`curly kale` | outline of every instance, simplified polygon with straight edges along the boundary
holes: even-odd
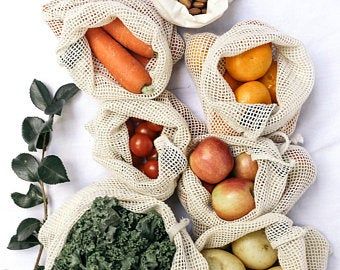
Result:
[[[151,211],[145,214],[140,214],[131,212],[120,206],[117,200],[106,197],[100,197],[95,199],[90,209],[86,212],[73,227],[62,250],[56,259],[53,270],[157,270],[166,270],[171,268],[173,258],[176,251],[176,247],[170,240],[166,232],[162,218],[155,211]]]

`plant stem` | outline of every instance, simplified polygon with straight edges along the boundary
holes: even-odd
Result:
[[[39,180],[39,184],[41,189],[43,200],[44,215],[42,224],[43,223],[47,220],[48,216],[48,198],[45,189],[43,181]],[[44,248],[42,244],[40,244],[39,252],[38,253],[33,270],[37,270],[39,266],[40,261],[42,254]],[[41,160],[44,159],[47,147],[46,144],[46,139],[47,133],[44,134],[43,143],[43,147],[42,151]],[[53,119],[52,120],[53,122]]]

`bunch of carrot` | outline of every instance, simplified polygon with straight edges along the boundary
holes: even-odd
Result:
[[[120,85],[130,92],[137,94],[149,92],[148,86],[152,85],[152,80],[148,72],[145,68],[150,59],[154,56],[154,52],[151,46],[145,43],[139,39],[124,25],[120,19],[117,18],[110,23],[100,28],[91,28],[87,30],[86,37],[93,54],[106,68]]]

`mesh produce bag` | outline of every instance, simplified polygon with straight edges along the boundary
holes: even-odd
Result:
[[[252,221],[246,221],[221,225],[212,228],[202,234],[195,243],[197,248],[201,251],[208,248],[223,248],[232,242],[249,233],[264,229],[269,240],[273,248],[278,250],[278,256],[279,262],[283,270],[326,270],[328,259],[330,252],[330,245],[323,235],[311,228],[307,227],[299,227],[293,226],[293,222],[288,218],[282,215],[276,214],[267,214]]]
[[[61,251],[67,239],[68,234],[73,226],[79,219],[91,206],[96,197],[105,197],[105,196],[119,200],[121,206],[135,213],[143,213],[154,210],[160,214],[163,220],[166,230],[176,246],[176,251],[172,265],[172,270],[194,269],[201,270],[208,270],[207,264],[195,247],[185,228],[189,221],[185,219],[178,223],[171,209],[164,203],[150,197],[134,193],[121,182],[120,179],[115,176],[109,179],[95,183],[77,193],[74,197],[67,202],[51,216],[47,220],[40,230],[39,235],[39,240],[44,246],[47,252],[45,269],[50,270],[53,266],[55,260]]]
[[[233,0],[225,1],[227,0],[209,0],[207,3],[207,10],[206,14],[202,14],[193,16],[189,12],[186,6],[185,6],[177,0],[153,0],[154,5],[158,10],[162,17],[174,24],[179,26],[191,28],[199,28],[209,24],[221,17],[227,9],[229,5]]]
[[[134,99],[147,99],[156,97],[164,90],[171,76],[172,68],[173,63],[180,59],[184,51],[184,43],[182,39],[178,34],[175,27],[158,15],[150,0],[105,0],[101,1],[85,0],[57,0],[43,6],[43,17],[59,40],[57,51],[57,56],[60,64],[68,70],[77,86],[88,93],[101,100]],[[87,41],[84,36],[88,28],[100,27],[112,21],[117,17],[129,28],[133,34],[146,43],[151,45],[157,56],[150,60],[147,67],[153,82],[152,84],[153,92],[149,94],[134,94],[129,92],[118,84],[104,67],[92,54]]]
[[[261,22],[255,21],[246,21],[235,25],[231,30],[219,37],[209,33],[205,33],[192,36],[187,35],[186,63],[196,84],[208,122],[208,128],[211,133],[221,133],[231,135],[243,135],[252,139],[280,130],[289,135],[293,133],[301,107],[311,92],[314,82],[314,70],[310,59],[303,45],[298,41]],[[224,57],[234,56],[248,50],[266,43],[272,43],[274,48],[274,58],[278,63],[277,86],[277,104],[266,105],[262,104],[243,104],[236,102],[233,91],[223,77],[224,71]]]
[[[164,200],[170,197],[173,193],[177,185],[178,178],[187,166],[187,161],[185,156],[187,147],[191,139],[189,129],[185,120],[173,107],[169,98],[171,95],[173,102],[180,104],[176,98],[166,91],[156,100],[123,100],[112,102],[104,102],[97,117],[93,122],[89,124],[88,128],[94,139],[94,147],[93,149],[94,159],[111,171],[120,176],[121,181],[126,181],[125,184],[133,191],[146,195],[150,195],[160,200]],[[128,130],[125,123],[129,117],[135,117],[139,119],[146,120],[164,127],[160,136],[154,141],[155,147],[158,153],[159,175],[157,179],[151,179],[132,165],[132,158],[129,146],[129,139]]]
[[[189,167],[185,170],[179,183],[178,190],[179,199],[189,214],[193,221],[193,230],[195,235],[198,236],[208,229],[218,225],[251,220],[262,215],[270,212],[283,213],[287,213],[310,185],[314,182],[316,175],[316,169],[309,155],[305,149],[299,146],[290,145],[287,135],[283,135],[287,142],[277,145],[268,138],[260,138],[255,142],[246,138],[230,136],[215,136],[221,139],[229,145],[233,156],[245,152],[251,155],[252,159],[258,161],[258,171],[256,176],[254,188],[255,208],[245,216],[235,221],[226,221],[217,216],[211,205],[211,194],[203,187],[201,182]],[[194,148],[203,138],[214,135],[207,135],[198,137],[192,141],[189,150]]]

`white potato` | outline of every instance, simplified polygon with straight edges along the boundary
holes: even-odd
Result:
[[[201,252],[204,257],[207,261],[209,266],[209,270],[231,270],[229,269],[236,270],[246,270],[245,266],[243,264],[237,257],[230,253],[220,249],[206,249]]]
[[[244,264],[248,268],[258,270],[262,270],[267,269],[273,265],[278,259],[277,251],[272,248],[265,234],[264,230],[254,232],[250,233],[240,238],[232,243],[232,250],[233,254],[237,256]]]

